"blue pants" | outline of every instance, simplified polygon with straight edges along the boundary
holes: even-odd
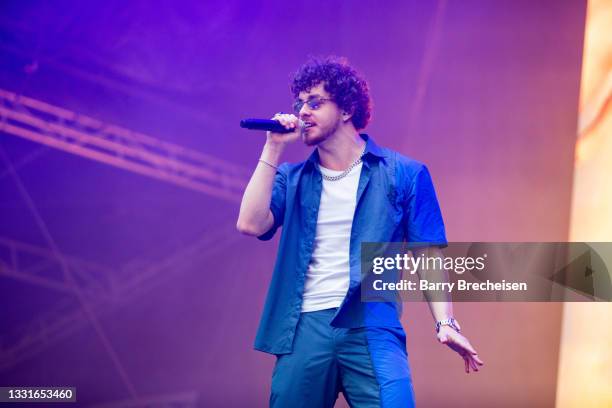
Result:
[[[275,408],[294,407],[322,408],[333,407],[339,392],[343,393],[345,398],[351,407],[361,408],[380,407],[386,408],[405,407],[414,407],[414,396],[405,343],[405,333],[401,327],[373,327],[350,329],[332,327],[330,323],[337,309],[327,309],[321,311],[302,313],[296,331],[292,353],[279,355],[273,372],[270,402],[270,406]]]

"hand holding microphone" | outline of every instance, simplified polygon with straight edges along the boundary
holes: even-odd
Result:
[[[304,127],[304,122],[299,119],[293,114],[286,114],[281,112],[276,114],[271,120],[261,119],[245,119],[240,122],[240,127],[252,130],[266,130],[268,141],[286,143],[295,141],[300,135],[301,131]]]
[[[272,119],[284,127],[285,131],[281,133],[274,130],[268,130],[266,133],[267,139],[267,143],[271,143],[275,145],[280,144],[284,146],[297,140],[301,137],[301,132],[304,126],[304,122],[300,120],[293,114],[277,113]]]
[[[302,129],[304,128],[304,122],[299,119],[293,114],[287,114],[280,112],[273,116],[271,120],[261,119],[245,119],[240,122],[240,127],[252,130],[266,130],[267,140],[267,144],[271,144],[275,146],[283,146],[296,140],[300,137]]]

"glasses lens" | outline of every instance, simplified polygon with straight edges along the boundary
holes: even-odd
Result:
[[[322,99],[318,98],[315,97],[304,102],[304,101],[299,100],[299,99],[295,101],[293,106],[295,113],[299,113],[304,105],[304,104],[308,104],[309,109],[314,110],[315,110],[319,109],[322,104],[326,99]]]
[[[301,110],[304,104],[305,103],[300,100],[296,100],[293,105],[293,108],[296,113],[299,113]]]
[[[317,98],[313,98],[309,100],[308,101],[307,103],[310,109],[315,110],[319,108],[322,102]]]

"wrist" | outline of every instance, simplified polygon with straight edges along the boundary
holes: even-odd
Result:
[[[260,157],[262,159],[277,166],[280,161],[281,156],[284,150],[284,144],[279,144],[267,142],[264,146],[262,153]]]
[[[454,330],[459,333],[461,330],[460,326],[458,321],[452,317],[449,318],[437,321],[435,327],[438,334],[443,327],[448,327]]]

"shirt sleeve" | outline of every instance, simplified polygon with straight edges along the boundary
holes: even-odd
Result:
[[[419,169],[412,179],[409,186],[404,211],[404,224],[408,243],[416,243],[428,245],[435,245],[446,248],[447,244],[443,219],[431,177],[426,165],[421,165]]]
[[[266,241],[271,239],[274,235],[276,231],[283,223],[286,201],[287,175],[287,166],[283,164],[277,169],[273,186],[270,207],[274,219],[274,223],[268,231],[257,237],[259,240]]]

